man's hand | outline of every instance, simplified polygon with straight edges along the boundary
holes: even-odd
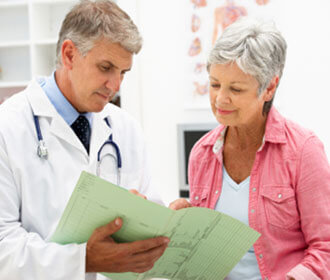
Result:
[[[116,218],[115,220],[106,225],[95,229],[87,243],[86,250],[86,272],[114,272],[118,273],[123,272],[129,272],[142,273],[151,269],[156,261],[161,257],[167,247],[169,240],[167,237],[159,237],[128,243],[116,243],[110,236],[119,230],[122,225],[122,221],[120,218]]]
[[[182,198],[178,199],[170,203],[169,208],[173,210],[178,210],[184,208],[192,207],[192,205],[185,199]]]

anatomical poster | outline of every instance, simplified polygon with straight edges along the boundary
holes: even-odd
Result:
[[[209,90],[208,74],[206,69],[206,65],[208,54],[217,39],[222,33],[225,28],[238,19],[243,16],[249,16],[272,20],[274,17],[274,11],[278,10],[278,5],[274,6],[273,2],[277,2],[274,0],[185,0],[187,5],[186,22],[188,28],[186,44],[186,54],[188,57],[186,65],[186,72],[189,78],[187,87],[186,108],[191,109],[198,109],[209,108],[208,92]]]

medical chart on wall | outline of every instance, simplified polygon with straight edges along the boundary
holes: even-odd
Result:
[[[187,5],[186,14],[187,33],[187,37],[186,55],[187,53],[186,74],[189,78],[187,86],[186,108],[210,108],[209,104],[208,93],[209,89],[208,74],[206,68],[206,63],[208,54],[216,40],[222,33],[223,30],[242,16],[249,16],[272,20],[274,17],[274,9],[273,0],[185,0]]]

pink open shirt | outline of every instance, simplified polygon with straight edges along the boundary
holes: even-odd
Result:
[[[259,268],[263,279],[285,279],[290,276],[298,280],[330,279],[330,167],[321,142],[313,133],[282,117],[273,107],[268,115],[263,145],[257,153],[250,175],[249,210],[249,225],[262,234],[254,246]],[[193,206],[214,208],[221,194],[222,180],[222,156],[225,127],[220,125],[197,142],[190,155],[189,170],[190,198]]]

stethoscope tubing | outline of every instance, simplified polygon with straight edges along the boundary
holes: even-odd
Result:
[[[100,173],[100,167],[101,162],[102,158],[101,157],[101,153],[103,149],[106,145],[111,145],[114,149],[116,153],[116,159],[112,154],[108,154],[110,155],[114,158],[115,158],[117,165],[117,169],[118,175],[117,182],[118,186],[120,182],[120,176],[122,165],[122,160],[120,150],[118,145],[113,141],[113,136],[111,132],[108,138],[108,140],[103,143],[99,150],[97,154],[97,173]],[[33,114],[33,117],[36,131],[38,140],[38,145],[37,152],[38,156],[42,159],[48,159],[48,150],[45,144],[40,127],[39,119],[38,116],[37,116]],[[110,123],[107,118],[104,118],[104,120],[108,126],[110,129],[111,127]],[[100,174],[96,175],[100,176]]]

